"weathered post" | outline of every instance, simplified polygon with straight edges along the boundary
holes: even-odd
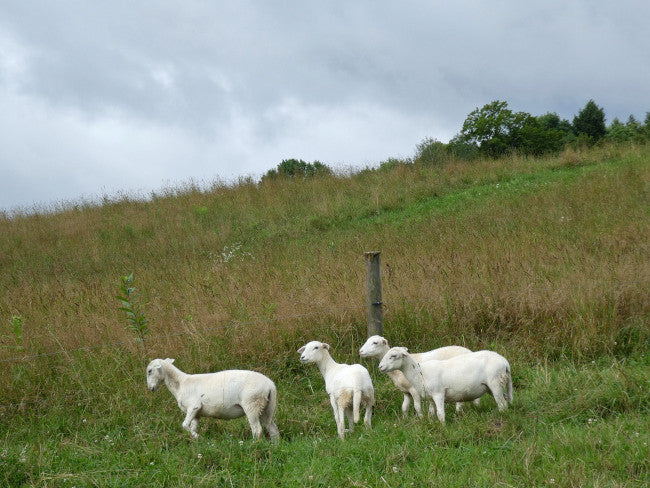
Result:
[[[383,335],[382,289],[381,280],[381,253],[377,251],[365,252],[366,274],[366,294],[367,316],[367,336],[378,335]]]

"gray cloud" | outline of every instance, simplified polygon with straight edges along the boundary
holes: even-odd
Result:
[[[604,108],[609,120],[633,114],[641,119],[650,107],[650,38],[646,33],[650,20],[650,4],[641,0],[612,3],[600,1],[536,2],[496,1],[426,2],[296,2],[290,5],[265,2],[210,2],[194,1],[138,2],[26,1],[2,3],[0,13],[0,209],[130,191],[146,192],[190,179],[203,180],[261,174],[285,158],[317,159],[333,165],[370,165],[392,156],[411,156],[417,143],[428,135],[445,141],[457,132],[468,112],[495,99],[507,100],[511,108],[537,114],[554,111],[570,119],[591,97]]]

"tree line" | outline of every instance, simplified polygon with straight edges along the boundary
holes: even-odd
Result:
[[[650,141],[650,112],[647,112],[643,124],[631,114],[625,123],[616,118],[607,127],[603,109],[592,100],[588,101],[571,122],[551,112],[536,117],[526,112],[512,112],[505,101],[495,100],[471,112],[464,121],[461,131],[446,144],[430,137],[417,144],[415,158],[407,160],[390,158],[380,164],[380,169],[387,169],[397,164],[406,162],[421,164],[443,164],[451,159],[471,160],[480,157],[494,158],[513,153],[536,156],[558,152],[570,145],[590,146],[607,141],[615,143],[644,143]],[[275,168],[268,171],[262,179],[270,179],[280,177],[307,177],[332,173],[331,168],[317,160],[311,164],[299,159],[286,159]]]

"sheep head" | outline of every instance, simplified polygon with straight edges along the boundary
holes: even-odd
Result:
[[[316,341],[312,341],[302,347],[297,351],[300,356],[300,362],[305,363],[319,362],[325,354],[330,348],[329,344]]]
[[[408,354],[408,349],[404,347],[393,347],[386,353],[380,362],[378,368],[381,372],[385,373],[399,369],[402,367],[404,359]]]
[[[163,365],[165,363],[172,364],[175,360],[167,358],[166,360],[160,359],[155,359],[150,362],[146,369],[146,376],[148,389],[152,391],[152,392],[156,390],[164,380],[165,376]]]
[[[359,351],[360,356],[365,358],[372,357],[377,357],[379,360],[383,357],[388,344],[387,340],[383,337],[378,335],[374,335],[369,337],[365,343]]]

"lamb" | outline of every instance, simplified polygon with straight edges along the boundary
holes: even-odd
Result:
[[[345,433],[345,415],[348,420],[349,431],[353,431],[355,423],[359,421],[360,415],[360,405],[365,407],[364,423],[367,428],[371,428],[371,420],[374,401],[374,390],[368,370],[363,366],[359,364],[348,365],[335,362],[329,353],[330,345],[317,341],[311,341],[297,351],[301,356],[299,360],[303,363],[316,363],[325,381],[326,391],[329,395],[337,427],[338,436],[343,440]]]
[[[412,398],[417,416],[422,417],[421,398],[416,388],[412,386],[403,373],[398,370],[386,372],[397,388],[404,393],[404,398],[401,409],[404,416],[406,416],[408,412],[411,400]],[[468,353],[472,351],[462,346],[446,346],[426,352],[410,354],[417,362],[424,362],[433,359],[441,360]],[[369,337],[359,351],[360,356],[364,358],[375,358],[380,361],[385,355],[390,348],[387,341],[384,337],[377,335]],[[457,412],[462,409],[462,402],[457,402],[456,407]],[[480,400],[476,399],[475,404],[479,404]],[[430,411],[433,409],[430,404]]]
[[[273,419],[277,403],[277,390],[273,381],[261,373],[247,370],[229,370],[204,374],[187,374],[173,365],[174,359],[153,359],[146,368],[147,386],[153,392],[164,382],[168,389],[176,399],[179,407],[186,415],[182,427],[190,432],[192,438],[198,438],[197,428],[200,417],[211,417],[223,419],[233,419],[246,415],[255,439],[260,439],[263,433],[261,423],[263,423],[272,441],[277,442],[279,431]]]
[[[379,370],[384,373],[400,369],[422,397],[430,398],[434,402],[438,419],[444,426],[445,420],[444,403],[468,401],[480,398],[484,393],[489,392],[494,398],[500,411],[505,410],[513,398],[510,365],[504,357],[493,351],[481,351],[469,353],[443,360],[430,360],[426,362],[418,363],[405,347],[393,347],[385,355],[379,365]]]

